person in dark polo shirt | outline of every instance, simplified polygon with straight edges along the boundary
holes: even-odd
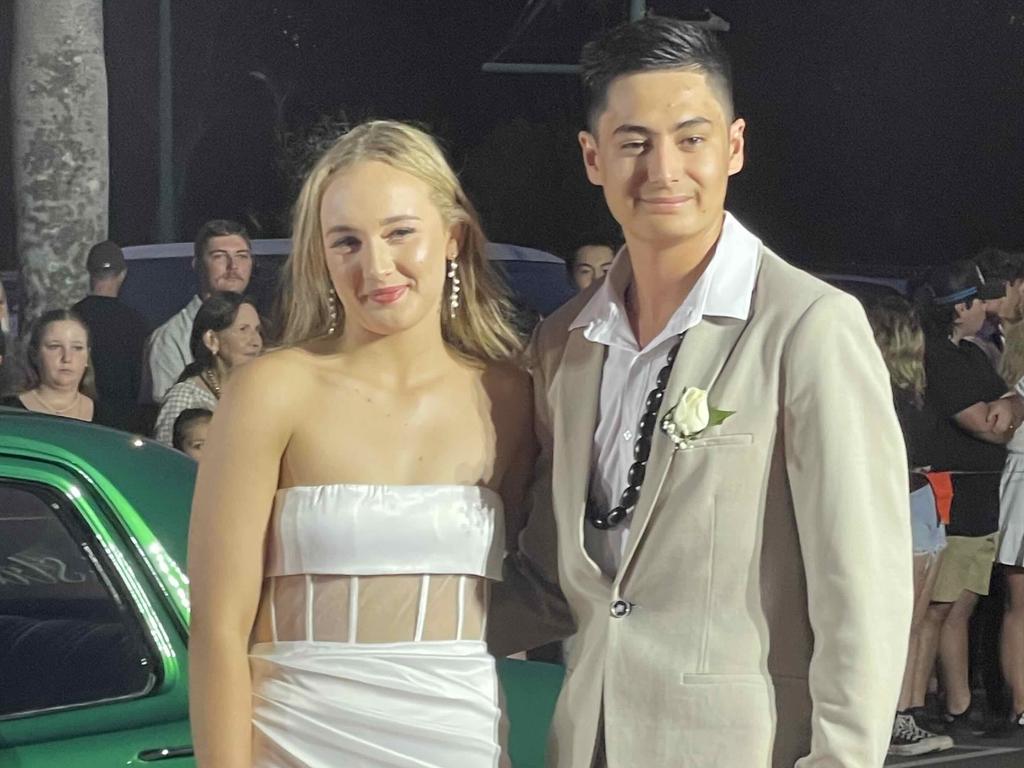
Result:
[[[72,308],[88,325],[92,344],[91,351],[99,402],[94,420],[105,425],[129,431],[139,430],[139,391],[141,378],[143,349],[149,330],[142,315],[117,298],[127,274],[127,266],[121,247],[109,240],[97,244],[90,249],[86,264],[90,280],[89,295]]]
[[[925,402],[962,434],[961,449],[975,454],[968,466],[954,466],[953,493],[946,550],[940,563],[929,611],[930,622],[942,624],[939,658],[946,690],[946,722],[953,736],[970,728],[967,719],[972,702],[968,674],[968,623],[981,595],[987,595],[997,544],[999,520],[999,489],[1006,444],[1024,418],[1024,403],[1018,395],[1007,396],[1007,388],[983,351],[968,339],[980,330],[990,311],[994,312],[1007,289],[1003,282],[987,284],[973,261],[963,260],[932,270],[921,292],[921,312],[925,333]]]

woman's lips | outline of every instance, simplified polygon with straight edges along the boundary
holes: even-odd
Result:
[[[370,300],[380,304],[390,304],[395,302],[402,298],[407,291],[408,286],[403,285],[386,288],[377,289],[369,293]]]

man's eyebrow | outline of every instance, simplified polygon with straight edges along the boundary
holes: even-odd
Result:
[[[613,131],[613,135],[628,133],[640,134],[646,136],[652,135],[654,132],[650,129],[644,126],[631,124],[622,124]],[[704,117],[695,117],[677,123],[671,130],[673,133],[700,125],[706,125],[711,124],[711,120]]]

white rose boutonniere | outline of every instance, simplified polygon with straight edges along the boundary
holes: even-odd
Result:
[[[719,425],[736,412],[716,409],[708,405],[708,394],[705,390],[694,387],[686,387],[682,392],[675,406],[668,411],[662,421],[661,428],[672,441],[676,450],[685,448],[708,428]]]

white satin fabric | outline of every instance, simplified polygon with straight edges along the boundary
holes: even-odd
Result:
[[[482,639],[463,639],[462,606],[468,599],[465,581],[474,577],[499,578],[505,542],[501,498],[488,489],[474,486],[388,486],[330,485],[282,489],[277,495],[269,528],[265,570],[271,607],[276,582],[306,583],[304,599],[288,601],[305,615],[289,617],[302,633],[298,639],[282,639],[277,628],[282,618],[270,609],[273,642],[257,642],[251,647],[253,768],[506,768],[505,731],[495,664]],[[369,608],[359,597],[360,577],[419,575],[418,608],[410,642],[356,643],[361,634],[360,613]],[[347,641],[325,641],[317,631],[319,614],[339,605],[329,595],[327,576],[347,576]],[[422,639],[424,626],[437,619],[437,612],[451,613],[456,632],[450,640]],[[456,577],[458,605],[432,605],[431,585]]]
[[[254,645],[250,659],[253,681],[253,767],[259,768],[504,768],[510,765],[504,754],[505,730],[494,660],[479,640],[382,644],[311,643],[305,642]]]
[[[409,574],[471,574],[500,580],[505,544],[502,499],[494,492],[481,486],[435,485],[392,486],[339,484],[285,488],[277,492],[270,526],[269,549],[264,575],[327,574],[376,575]]]

